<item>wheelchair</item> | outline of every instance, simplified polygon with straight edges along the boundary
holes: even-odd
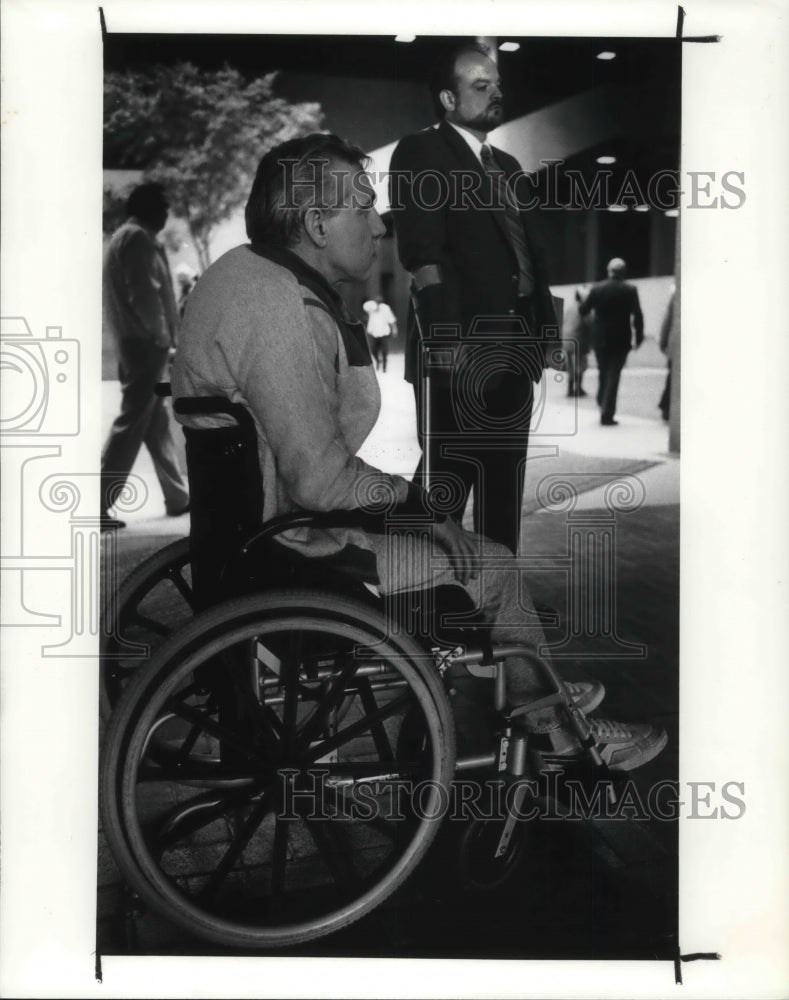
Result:
[[[102,755],[100,790],[104,829],[119,869],[136,899],[188,933],[227,948],[265,950],[300,945],[333,933],[372,912],[405,883],[435,841],[456,774],[480,772],[517,785],[512,807],[504,815],[468,821],[457,853],[460,876],[467,887],[484,891],[508,879],[524,857],[518,811],[530,794],[527,737],[514,724],[517,715],[549,703],[562,707],[584,748],[597,779],[607,776],[586,722],[551,665],[538,660],[549,693],[528,706],[507,711],[503,660],[512,654],[531,655],[524,647],[491,645],[485,632],[472,626],[442,629],[438,644],[431,623],[458,587],[408,594],[398,623],[387,618],[382,601],[358,580],[275,542],[278,534],[298,526],[383,528],[382,515],[353,511],[287,514],[261,525],[262,501],[254,422],[246,409],[219,398],[187,398],[173,403],[180,414],[225,414],[234,426],[185,430],[192,510],[191,534],[148,559],[123,583],[112,608],[117,620],[102,648],[102,708],[110,715]],[[458,756],[449,688],[459,673],[491,681],[493,748]]]

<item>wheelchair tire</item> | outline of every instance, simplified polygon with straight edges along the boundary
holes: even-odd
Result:
[[[429,655],[408,636],[389,636],[382,614],[361,602],[321,591],[278,591],[229,601],[203,613],[165,642],[128,685],[112,716],[103,751],[100,797],[105,831],[122,875],[147,905],[190,934],[228,947],[264,950],[296,945],[337,931],[375,909],[410,876],[435,837],[454,768],[454,731],[448,701]],[[397,758],[397,728],[408,712],[421,711],[429,752],[412,761]],[[427,792],[420,811],[402,813],[387,795],[387,786],[415,787]]]
[[[124,687],[162,642],[194,616],[194,603],[191,582],[189,537],[184,537],[172,542],[146,559],[131,572],[117,589],[105,595],[102,620],[100,655],[100,710],[102,719],[107,721]]]

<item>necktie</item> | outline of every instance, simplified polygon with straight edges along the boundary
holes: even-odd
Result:
[[[534,290],[534,271],[519,212],[507,184],[504,172],[494,160],[490,146],[484,143],[481,148],[480,156],[483,167],[492,179],[496,206],[503,205],[506,229],[517,258],[519,274],[518,295],[531,295]]]

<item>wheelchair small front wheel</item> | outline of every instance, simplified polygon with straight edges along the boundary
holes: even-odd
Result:
[[[520,868],[526,856],[527,836],[520,821],[516,820],[510,836],[505,845],[507,816],[474,819],[467,824],[458,844],[458,867],[461,884],[466,891],[477,893],[491,892],[503,886]]]

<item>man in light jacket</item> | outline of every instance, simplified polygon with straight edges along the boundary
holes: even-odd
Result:
[[[171,275],[164,249],[156,236],[165,226],[169,207],[162,186],[149,183],[134,188],[127,201],[127,220],[112,236],[105,255],[103,278],[104,320],[113,335],[119,359],[119,377],[122,388],[121,411],[112,426],[102,454],[101,516],[103,529],[125,527],[124,523],[107,515],[124,486],[142,445],[149,450],[164,496],[167,515],[178,516],[187,512],[189,503],[188,490],[178,463],[168,410],[163,399],[155,395],[154,387],[165,377],[170,350],[175,346],[178,318]]]

